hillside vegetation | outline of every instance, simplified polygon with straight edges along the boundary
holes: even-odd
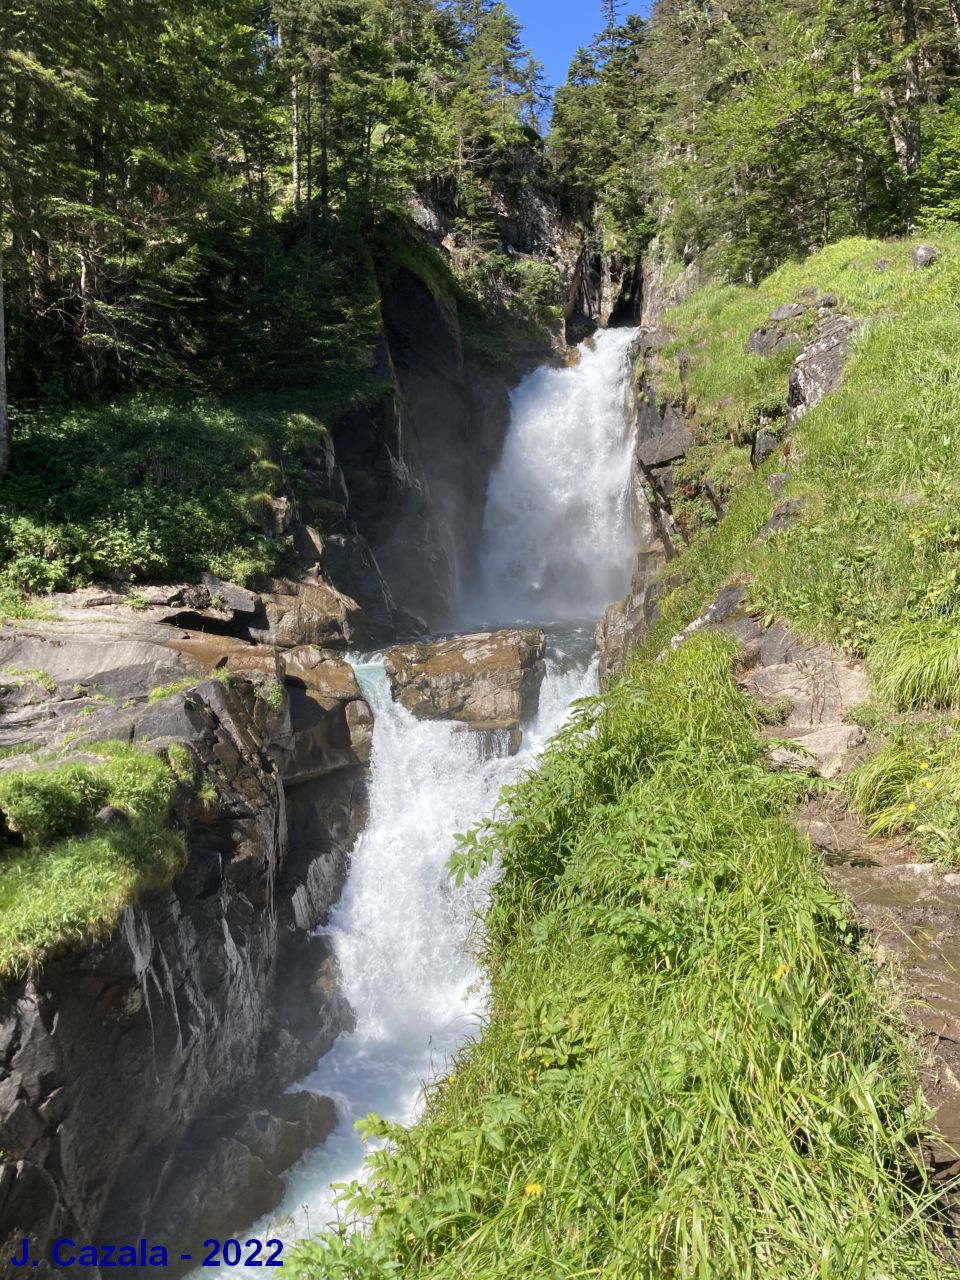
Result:
[[[922,273],[911,269],[912,242],[843,241],[774,273],[757,289],[710,284],[666,317],[677,342],[659,352],[662,393],[680,396],[675,356],[687,351],[686,394],[695,401],[701,443],[740,439],[760,409],[785,400],[789,363],[744,354],[745,338],[779,305],[818,287],[863,321],[842,390],[813,410],[791,434],[787,485],[774,498],[766,480],[785,460],[778,454],[732,495],[729,512],[715,529],[705,528],[670,567],[660,621],[613,689],[585,705],[549,749],[540,769],[506,794],[498,817],[464,839],[451,865],[460,876],[497,857],[503,870],[479,945],[492,990],[486,1030],[428,1092],[423,1117],[410,1131],[369,1119],[366,1130],[393,1143],[370,1158],[369,1183],[346,1192],[343,1234],[300,1248],[301,1272],[360,1280],[385,1275],[508,1277],[903,1277],[953,1274],[936,1253],[926,1213],[934,1199],[916,1156],[927,1118],[915,1087],[915,1052],[842,900],[829,888],[810,846],[785,819],[811,785],[809,777],[769,773],[755,736],[760,714],[732,680],[736,655],[728,638],[703,631],[663,657],[666,643],[732,581],[745,583],[751,608],[865,657],[876,672],[876,706],[863,712],[889,743],[849,786],[862,810],[888,812],[882,830],[919,827],[935,801],[956,842],[957,752],[939,722],[896,720],[903,709],[960,707],[956,667],[960,614],[955,558],[957,417],[951,389],[960,372],[960,238],[945,231],[941,261]],[[802,519],[768,541],[754,541],[777,503],[802,494]],[[358,1219],[369,1222],[367,1235],[349,1234]],[[930,795],[926,815],[911,796]]]

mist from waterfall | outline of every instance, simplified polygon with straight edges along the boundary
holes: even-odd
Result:
[[[636,329],[604,330],[580,349],[578,362],[566,368],[543,367],[530,374],[513,392],[511,424],[499,462],[491,476],[475,579],[465,601],[464,614],[468,622],[495,625],[599,618],[609,603],[626,595],[635,554],[630,495],[633,440],[626,409]]]

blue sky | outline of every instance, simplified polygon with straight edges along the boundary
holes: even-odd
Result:
[[[525,42],[531,47],[534,54],[545,66],[547,82],[553,89],[563,83],[571,60],[577,48],[590,42],[602,25],[600,0],[509,0],[510,7],[524,26]],[[634,0],[622,12],[648,13],[649,4]]]

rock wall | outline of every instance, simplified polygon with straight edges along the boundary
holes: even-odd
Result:
[[[24,982],[4,988],[0,1001],[0,1253],[27,1237],[39,1256],[58,1234],[93,1242],[160,1236],[190,1246],[200,1226],[209,1234],[272,1209],[283,1193],[279,1174],[334,1125],[333,1105],[311,1095],[284,1100],[282,1089],[310,1070],[352,1019],[323,943],[311,935],[341,891],[348,849],[365,817],[365,770],[372,739],[372,719],[347,664],[311,649],[284,656],[248,646],[248,672],[148,701],[149,690],[192,667],[216,664],[203,645],[221,649],[236,668],[244,665],[237,642],[185,635],[172,627],[114,616],[107,622],[38,623],[0,634],[0,655],[6,668],[25,662],[45,673],[44,689],[8,706],[0,718],[0,738],[65,746],[67,758],[83,754],[85,742],[119,737],[160,753],[176,742],[188,748],[208,785],[204,793],[182,784],[171,817],[188,844],[188,865],[174,883],[127,908],[116,931],[99,944],[53,956]],[[288,686],[280,699],[275,675],[261,669],[266,657]]]
[[[377,405],[350,412],[334,428],[335,449],[347,481],[350,515],[366,538],[393,599],[407,615],[413,615],[435,629],[453,622],[457,608],[459,579],[466,570],[478,540],[489,474],[497,458],[509,423],[509,379],[471,369],[465,357],[457,313],[414,272],[402,268],[384,285],[382,293],[382,334],[376,350],[377,371],[387,389]]]
[[[621,668],[631,647],[638,643],[658,618],[658,596],[670,583],[663,570],[685,542],[685,534],[673,518],[672,505],[675,492],[674,468],[696,442],[696,410],[684,393],[677,403],[662,403],[657,395],[655,352],[673,338],[662,326],[670,307],[683,300],[699,281],[696,263],[689,263],[669,287],[665,282],[666,254],[655,242],[643,290],[642,366],[635,407],[634,515],[638,538],[637,564],[626,599],[610,605],[596,631],[602,681]],[[802,303],[786,303],[774,310],[763,326],[744,336],[744,359],[765,358],[801,341],[791,326],[809,311],[816,324],[814,335],[796,357],[785,393],[786,410],[782,422],[762,415],[743,446],[754,469],[782,447],[783,438],[817,403],[840,386],[858,322],[837,311],[838,298],[811,289]],[[792,499],[779,505],[760,538],[794,520],[803,501]],[[702,491],[720,520],[727,513],[723,495],[707,475],[702,479]],[[777,493],[786,476],[782,474],[769,477],[771,492]],[[683,359],[680,354],[680,384],[685,385]]]

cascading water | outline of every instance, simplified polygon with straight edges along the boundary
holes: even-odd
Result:
[[[500,789],[530,763],[565,717],[571,701],[596,689],[596,662],[585,663],[591,647],[588,629],[564,637],[567,661],[557,654],[549,660],[537,719],[525,729],[523,749],[517,757],[482,757],[477,736],[452,723],[419,721],[392,700],[381,663],[358,666],[358,677],[375,716],[368,825],[353,851],[349,881],[327,929],[339,961],[343,989],[357,1015],[357,1030],[341,1039],[302,1086],[334,1098],[339,1120],[335,1133],[291,1173],[284,1205],[248,1235],[268,1231],[293,1237],[317,1230],[333,1216],[331,1184],[359,1175],[364,1153],[353,1123],[373,1110],[392,1121],[412,1119],[423,1082],[438,1075],[455,1049],[477,1028],[483,1000],[477,972],[464,946],[489,886],[482,877],[457,889],[444,870],[455,834],[494,809]],[[580,661],[570,662],[571,650],[579,650]]]
[[[491,482],[477,585],[467,613],[482,622],[586,620],[585,625],[548,628],[548,669],[535,722],[525,727],[522,751],[516,757],[484,757],[477,736],[450,722],[421,722],[391,700],[382,662],[357,663],[358,679],[375,715],[369,821],[353,852],[348,884],[327,928],[339,962],[343,989],[357,1015],[356,1030],[341,1039],[302,1086],[335,1098],[338,1129],[291,1173],[284,1205],[245,1235],[295,1237],[315,1232],[334,1217],[332,1184],[360,1175],[364,1152],[353,1123],[373,1110],[389,1120],[407,1121],[414,1117],[423,1081],[436,1077],[459,1045],[478,1028],[483,1005],[482,983],[465,944],[489,889],[489,878],[454,887],[444,871],[456,834],[495,809],[500,789],[535,759],[576,698],[595,692],[597,664],[592,655],[592,624],[609,602],[625,592],[634,547],[628,505],[632,443],[624,411],[633,330],[603,332],[572,368],[538,370],[517,387],[503,458]]]
[[[635,329],[617,329],[600,332],[590,347],[582,347],[578,363],[566,368],[541,368],[529,375],[513,392],[511,425],[498,466],[491,477],[480,547],[477,579],[468,610],[471,619],[492,623],[543,622],[599,617],[609,603],[625,595],[636,549],[631,517],[630,487],[633,441],[626,420],[625,407]]]

